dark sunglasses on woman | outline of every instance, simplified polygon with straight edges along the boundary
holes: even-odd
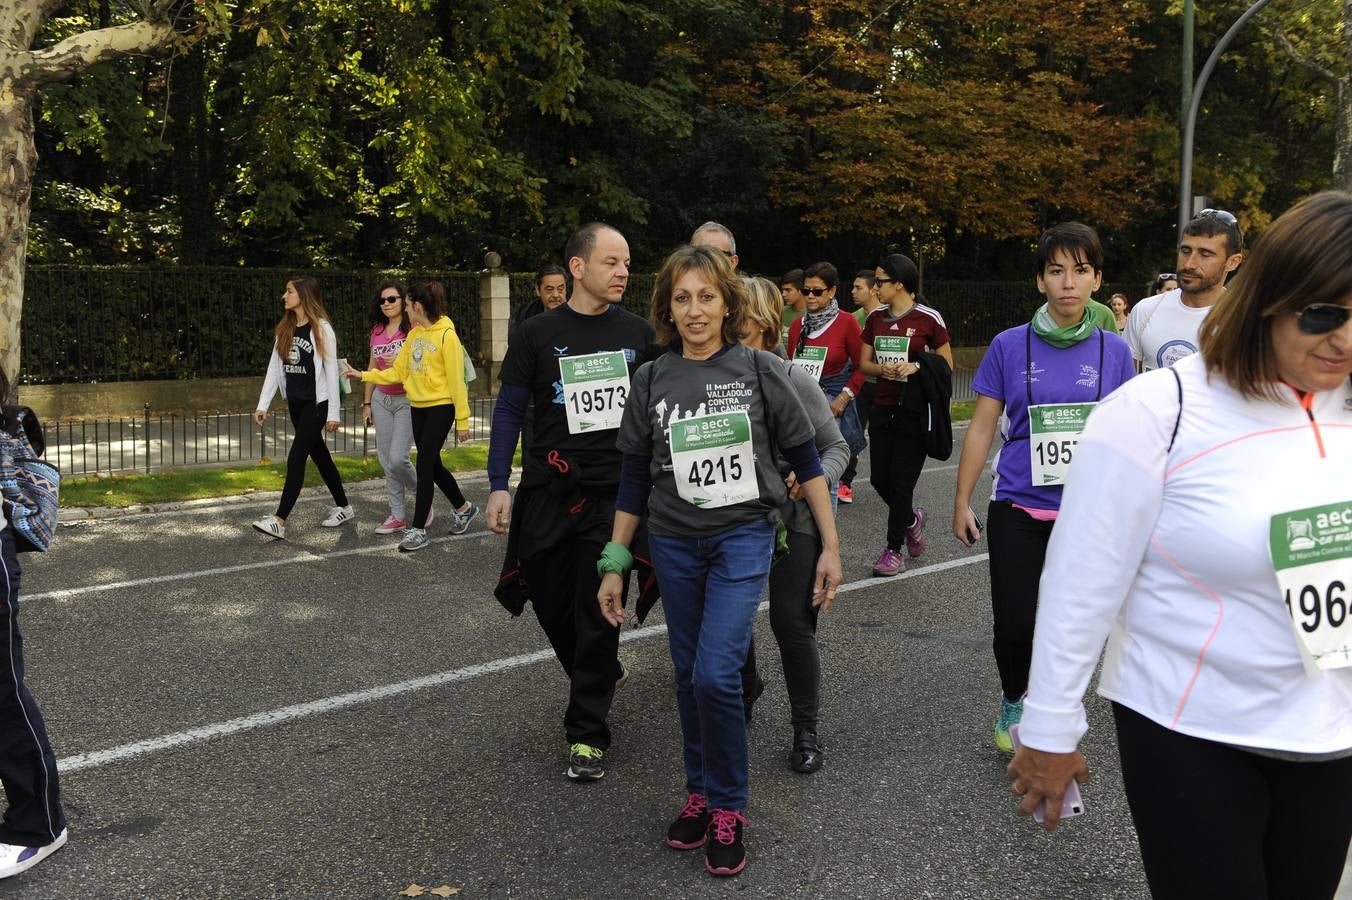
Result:
[[[1333,303],[1313,303],[1296,312],[1298,328],[1305,334],[1314,336],[1326,334],[1341,328],[1352,316],[1352,307]]]

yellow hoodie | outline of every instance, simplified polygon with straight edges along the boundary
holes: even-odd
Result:
[[[468,429],[470,412],[465,377],[463,349],[450,318],[443,316],[427,327],[417,326],[410,331],[400,352],[388,370],[369,369],[362,374],[363,381],[379,384],[402,383],[412,406],[421,408],[454,403],[457,430]]]

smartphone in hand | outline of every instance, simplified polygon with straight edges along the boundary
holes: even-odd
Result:
[[[1078,782],[1072,778],[1063,796],[1060,819],[1064,820],[1082,814],[1084,810],[1084,804],[1080,791]],[[1019,727],[1017,724],[1010,727],[1010,737],[1016,753],[1022,745],[1018,736]],[[1033,818],[1039,824],[1043,824],[1045,820],[1045,800],[1033,811]]]

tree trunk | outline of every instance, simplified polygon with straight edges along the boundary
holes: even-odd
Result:
[[[5,401],[12,401],[17,392],[17,380],[20,369],[20,339],[31,190],[36,161],[31,93],[16,90],[12,83],[7,85],[0,84],[0,367],[11,390]]]

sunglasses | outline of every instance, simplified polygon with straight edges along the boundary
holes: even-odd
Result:
[[[884,284],[893,283],[897,281],[897,279],[890,278],[884,277],[875,277],[875,286]]]
[[[402,299],[399,295],[390,295],[388,296],[382,296],[380,299],[381,304],[395,303]]]
[[[1161,282],[1172,280],[1177,281],[1179,280],[1177,274],[1173,273],[1162,273],[1157,276],[1156,281]]]
[[[825,295],[831,288],[804,288],[801,292],[808,296],[816,297]]]
[[[1352,315],[1352,307],[1331,303],[1313,303],[1296,312],[1298,329],[1303,333],[1312,336],[1328,334],[1344,326]]]
[[[1206,208],[1196,215],[1193,220],[1208,218],[1213,218],[1227,225],[1232,225],[1237,226],[1237,219],[1233,214],[1228,211],[1221,209]]]

